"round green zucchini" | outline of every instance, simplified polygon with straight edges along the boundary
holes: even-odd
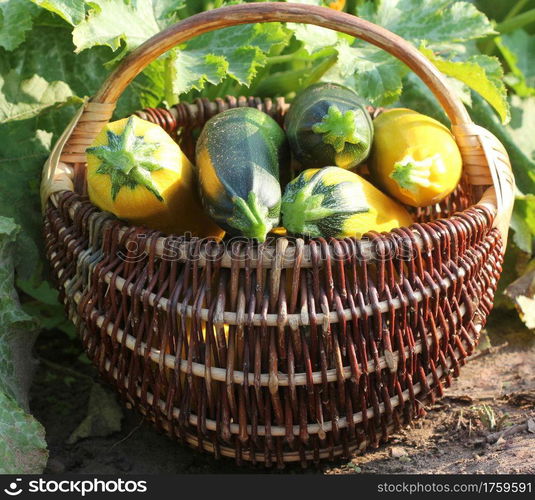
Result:
[[[282,215],[283,225],[290,233],[313,237],[333,237],[337,238],[360,237],[369,231],[388,231],[396,227],[407,226],[412,223],[411,217],[404,207],[389,198],[367,181],[353,172],[337,167],[327,167],[319,169],[307,169],[287,185],[282,201]]]
[[[288,168],[290,156],[286,137],[281,127],[268,115],[254,108],[235,108],[216,115],[206,123],[199,137],[196,148],[196,166],[202,203],[208,213],[217,223],[231,235],[239,235],[264,241],[268,232],[278,225],[280,217],[281,187],[279,181],[279,167]]]
[[[335,165],[347,169],[352,168],[365,160],[369,153],[373,139],[373,126],[371,117],[358,95],[352,89],[333,83],[317,83],[307,88],[297,95],[286,116],[285,127],[292,152],[304,168],[316,168]]]

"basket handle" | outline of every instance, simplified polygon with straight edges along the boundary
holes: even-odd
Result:
[[[437,97],[453,124],[463,124],[472,123],[470,117],[460,99],[451,91],[445,79],[435,66],[412,45],[397,35],[379,26],[350,14],[319,6],[288,3],[268,2],[223,7],[197,14],[169,27],[148,40],[128,55],[110,75],[95,96],[92,102],[114,104],[127,86],[147,65],[172,48],[197,36],[214,30],[241,24],[265,22],[288,22],[312,24],[342,32],[366,41],[383,49],[401,60],[423,80]]]
[[[83,113],[70,125],[72,134],[57,145],[58,152],[50,157],[60,157],[61,166],[85,163],[85,150],[111,117],[118,99],[129,84],[147,65],[172,48],[189,40],[194,37],[214,30],[241,24],[264,22],[289,22],[311,24],[345,33],[371,43],[396,57],[418,75],[438,99],[452,123],[452,131],[455,136],[463,157],[464,168],[471,184],[484,187],[493,186],[485,192],[482,200],[497,216],[493,225],[499,229],[505,243],[514,199],[514,180],[507,154],[498,140],[484,129],[474,124],[459,97],[451,91],[446,79],[436,67],[412,45],[397,35],[381,27],[352,15],[323,7],[291,3],[268,2],[227,6],[197,14],[171,26],[149,39],[128,55],[109,76],[92,100],[86,104]],[[42,199],[46,199],[61,186],[61,181],[54,184],[57,161],[50,163],[43,173]]]

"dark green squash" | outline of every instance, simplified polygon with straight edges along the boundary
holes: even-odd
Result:
[[[303,168],[318,168],[335,165],[346,169],[354,167],[366,159],[369,153],[373,139],[373,126],[371,117],[362,101],[355,92],[348,88],[334,83],[317,83],[307,88],[297,95],[285,119],[285,127],[292,152]]]
[[[267,233],[278,225],[280,217],[281,187],[279,181],[279,167],[288,168],[290,155],[286,137],[281,127],[268,115],[254,108],[236,108],[220,113],[209,120],[205,125],[198,140],[196,148],[196,166],[202,203],[206,211],[217,223],[231,235],[240,235],[264,241]]]

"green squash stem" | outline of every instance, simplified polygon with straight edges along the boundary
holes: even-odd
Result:
[[[394,168],[390,176],[401,188],[413,193],[416,193],[421,188],[426,188],[433,187],[438,188],[440,187],[430,181],[431,169],[435,162],[440,160],[437,155],[418,161],[409,156],[394,164]]]
[[[134,189],[140,185],[149,190],[160,201],[164,200],[152,179],[151,173],[164,168],[153,156],[160,146],[160,143],[146,143],[143,137],[136,136],[134,130],[134,117],[130,117],[122,133],[116,134],[108,129],[107,134],[109,144],[86,148],[86,152],[97,157],[101,163],[96,172],[103,175],[109,175],[111,179],[111,197],[114,202],[120,190],[124,187]]]
[[[255,239],[261,242],[265,241],[267,233],[272,229],[272,225],[265,222],[269,219],[267,207],[260,205],[254,192],[250,192],[247,201],[238,196],[234,196],[232,200],[234,204],[234,211],[233,215],[228,221],[229,225],[239,230],[244,236]]]
[[[312,126],[313,133],[322,134],[322,139],[325,144],[330,144],[338,154],[344,150],[346,143],[356,145],[361,144],[367,140],[357,133],[355,121],[356,121],[355,111],[349,110],[344,113],[341,112],[336,105],[331,105],[321,121]]]
[[[319,235],[315,224],[310,224],[316,221],[321,220],[337,213],[336,209],[323,206],[322,205],[325,196],[320,194],[310,195],[308,188],[298,191],[293,201],[289,202],[283,201],[282,207],[284,227],[293,234],[305,234],[311,236],[315,236]]]

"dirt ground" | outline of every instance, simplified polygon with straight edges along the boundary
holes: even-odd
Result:
[[[304,472],[329,474],[398,473],[535,473],[535,334],[524,329],[514,313],[495,313],[487,331],[493,348],[483,349],[461,371],[461,377],[454,382],[444,398],[428,409],[427,416],[404,429],[387,445],[352,458],[308,469]],[[137,412],[119,408],[110,389],[96,384],[99,376],[82,353],[79,343],[58,332],[44,332],[38,340],[35,350],[40,362],[32,390],[32,412],[45,426],[50,457],[46,472],[103,473],[119,474],[132,473],[263,473],[264,469],[251,467],[239,468],[230,460],[217,461],[182,446],[155,430]],[[303,473],[299,466],[285,468],[284,473]],[[108,417],[101,423],[102,408],[106,409]],[[98,417],[91,412],[91,406],[98,408]],[[108,434],[104,437],[94,436],[99,433]],[[92,404],[89,394],[94,392]]]

